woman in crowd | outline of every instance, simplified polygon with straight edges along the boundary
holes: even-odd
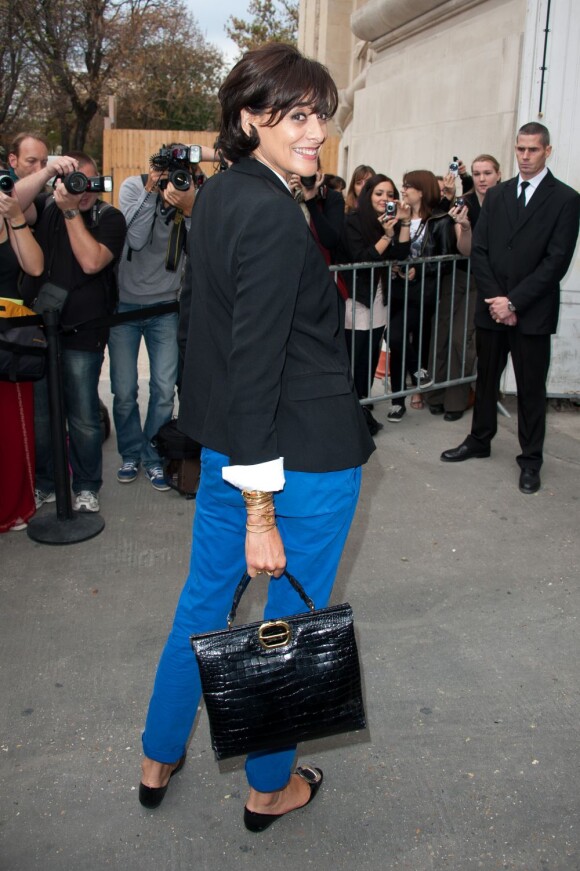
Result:
[[[328,265],[335,263],[335,254],[341,238],[344,220],[344,199],[338,191],[327,187],[324,183],[325,177],[318,166],[316,174],[310,177],[301,177],[295,174],[290,177],[289,184],[319,247]]]
[[[433,382],[427,370],[432,318],[436,302],[438,266],[434,264],[420,264],[416,268],[408,266],[399,268],[391,283],[391,296],[385,300],[391,307],[386,340],[390,353],[391,388],[393,393],[406,390],[406,375],[410,376],[414,385],[420,388],[426,387]],[[426,258],[457,253],[453,220],[439,208],[440,191],[436,176],[426,169],[405,173],[402,187],[404,203],[410,208],[410,258]],[[400,422],[406,413],[405,396],[393,398],[392,408],[387,417],[390,422]],[[413,408],[423,407],[421,394],[412,396]]]
[[[339,260],[344,263],[381,262],[387,260],[408,258],[409,252],[410,212],[408,206],[399,203],[399,193],[393,181],[383,174],[373,175],[366,181],[358,199],[358,208],[346,217]],[[384,301],[388,277],[386,268],[365,269],[354,272],[345,270],[342,274],[349,291],[345,315],[345,332],[349,354],[352,362],[355,386],[360,399],[367,398],[369,391],[369,374],[371,382],[378,363],[382,340],[387,320],[387,309]],[[366,404],[363,409],[371,435],[375,435],[383,426],[373,416]],[[396,203],[396,215],[390,219],[385,210],[388,202]]]
[[[288,185],[290,175],[312,176],[326,135],[327,120],[337,108],[337,89],[327,70],[289,46],[274,43],[249,52],[234,66],[219,92],[222,114],[218,146],[232,165],[228,171],[210,178],[199,193],[188,238],[190,267],[184,284],[181,328],[187,335],[179,419],[179,428],[203,445],[201,480],[196,503],[190,571],[158,669],[143,738],[144,754],[139,799],[146,808],[160,805],[172,776],[181,769],[201,693],[199,673],[189,640],[190,635],[223,627],[242,571],[279,577],[287,564],[319,608],[327,603],[358,498],[361,469],[373,448],[352,383],[341,324],[342,306],[332,277]],[[253,832],[261,831],[282,816],[311,802],[322,781],[322,771],[305,765],[293,771],[295,746],[249,754],[245,764],[250,790],[244,813],[244,825]],[[284,578],[269,583],[266,618],[302,612],[304,605]]]
[[[367,165],[359,165],[354,170],[347,192],[345,199],[345,207],[346,215],[354,211],[358,206],[358,199],[364,185],[369,178],[375,175],[373,168]]]
[[[436,335],[436,359],[435,378],[437,382],[471,376],[475,364],[474,315],[476,288],[473,274],[468,272],[467,261],[459,261],[453,271],[443,277]],[[455,222],[458,253],[469,256],[471,252],[472,232],[476,225],[486,191],[501,180],[500,165],[492,155],[482,154],[473,161],[471,168],[474,190],[463,197],[463,205],[452,207],[449,214]],[[469,404],[470,383],[454,385],[430,392],[427,397],[428,408],[432,414],[443,415],[446,421],[460,420]]]
[[[3,481],[0,491],[0,532],[21,530],[26,528],[27,522],[35,512],[34,483],[34,414],[32,382],[13,383],[8,381],[0,381],[0,407],[2,411],[2,424],[0,428],[0,455],[4,458]],[[44,262],[42,251],[33,236],[13,190],[9,195],[0,191],[0,307],[5,299],[21,304],[18,282],[21,270],[33,276],[42,274]]]

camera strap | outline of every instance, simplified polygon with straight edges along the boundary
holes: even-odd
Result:
[[[167,249],[165,265],[166,270],[173,272],[177,271],[182,251],[185,247],[187,231],[183,214],[180,210],[176,210],[174,215]]]

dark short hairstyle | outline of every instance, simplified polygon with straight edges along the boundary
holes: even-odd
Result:
[[[250,155],[259,145],[259,133],[253,128],[249,135],[242,129],[241,116],[242,110],[246,109],[255,114],[269,114],[268,126],[275,126],[294,107],[299,105],[308,106],[314,111],[331,117],[336,111],[338,100],[337,88],[326,67],[316,61],[306,58],[295,47],[281,43],[271,43],[247,52],[233,68],[219,89],[218,95],[221,106],[221,117],[218,147],[228,159],[234,162]]]
[[[441,200],[441,194],[438,182],[434,174],[428,170],[417,170],[404,173],[403,183],[421,192],[423,196],[421,201],[420,216],[423,220],[429,218]]]
[[[9,147],[9,153],[18,156],[21,144],[25,139],[30,138],[40,142],[48,149],[48,143],[44,136],[36,132],[21,132],[13,140]]]
[[[529,122],[520,127],[516,139],[521,135],[540,135],[542,144],[545,148],[550,145],[550,134],[547,127],[537,122]]]
[[[98,172],[98,168],[95,160],[89,155],[85,152],[81,151],[69,151],[67,155],[69,157],[76,159],[80,165],[89,163],[93,166],[96,172]]]
[[[360,217],[361,226],[364,237],[369,244],[375,244],[378,239],[384,234],[384,230],[379,223],[377,219],[377,214],[374,209],[372,203],[372,195],[375,188],[381,184],[390,183],[393,188],[395,199],[399,199],[399,192],[396,185],[392,179],[383,174],[375,174],[365,182],[358,199],[358,210]]]

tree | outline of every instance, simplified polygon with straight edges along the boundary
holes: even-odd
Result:
[[[55,119],[60,132],[59,139],[64,151],[83,149],[93,120],[104,109],[107,95],[118,93],[123,100],[122,109],[128,113],[137,125],[164,120],[170,126],[180,118],[185,125],[191,116],[184,111],[187,100],[192,100],[192,91],[182,94],[179,86],[190,77],[192,67],[198,71],[195,81],[198,117],[212,117],[213,107],[203,116],[201,103],[215,99],[216,81],[223,68],[223,59],[218,50],[206,44],[195,21],[187,11],[183,0],[41,0],[1,0],[13,3],[17,37],[34,58],[37,91],[45,96],[46,126]],[[134,85],[133,81],[147,83],[150,99],[142,100]],[[144,110],[157,100],[158,110],[152,114]],[[151,90],[155,82],[164,96]],[[172,92],[181,94],[180,99],[171,100]],[[189,52],[190,67],[186,70],[185,61]]]
[[[280,0],[276,2],[272,0],[250,0],[247,11],[254,17],[249,21],[230,16],[225,27],[228,37],[236,43],[242,53],[267,42],[282,42],[295,45],[297,41],[299,14],[299,4],[290,0]]]

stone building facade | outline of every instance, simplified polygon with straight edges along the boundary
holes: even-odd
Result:
[[[324,0],[301,0],[299,45],[302,51],[328,65],[340,89],[341,101],[334,123],[340,139],[337,171],[348,181],[355,166],[364,162],[400,181],[405,170],[428,168],[440,175],[456,154],[468,165],[477,154],[486,152],[498,157],[505,180],[518,171],[513,151],[516,129],[526,121],[539,120],[550,128],[554,149],[549,165],[554,174],[578,190],[580,183],[580,2],[575,0]],[[549,382],[550,395],[580,394],[580,257],[579,253],[564,283],[563,304]],[[508,376],[507,390],[514,385]]]

